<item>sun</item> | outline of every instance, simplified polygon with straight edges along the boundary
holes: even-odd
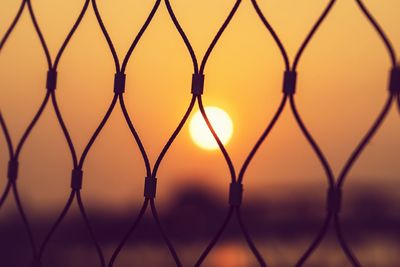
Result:
[[[219,147],[202,116],[200,110],[195,113],[191,119],[189,126],[190,135],[195,144],[204,149],[209,150],[215,150],[219,148]],[[233,123],[230,117],[227,112],[220,108],[216,107],[209,106],[205,107],[205,111],[209,120],[220,140],[225,145],[229,142],[232,136],[233,132]]]

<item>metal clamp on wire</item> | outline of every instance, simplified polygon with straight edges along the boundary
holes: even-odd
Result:
[[[243,185],[240,183],[236,182],[232,182],[230,185],[229,196],[229,204],[232,206],[240,206],[242,202],[243,190]]]
[[[55,91],[57,84],[57,71],[54,69],[49,69],[47,73],[47,76],[46,87],[48,91]]]
[[[204,78],[205,78],[204,74],[196,73],[192,75],[192,86],[191,93],[196,96],[199,96],[203,94],[204,86]]]
[[[144,193],[144,197],[150,199],[154,199],[156,195],[157,182],[157,178],[153,177],[147,177],[145,178]]]
[[[114,77],[114,93],[119,94],[121,94],[125,92],[125,86],[126,78],[126,74],[121,72],[117,72]]]
[[[71,188],[74,190],[79,191],[82,187],[83,175],[83,171],[80,169],[76,169],[76,168],[72,170],[71,183]]]
[[[340,188],[330,188],[329,190],[328,188],[327,205],[327,211],[330,213],[335,214],[339,214],[341,209],[342,199],[342,192]]]
[[[18,168],[19,164],[17,160],[13,159],[12,158],[9,162],[8,167],[8,175],[7,173],[8,178],[11,182],[15,182],[18,176]]]
[[[297,76],[297,72],[295,71],[288,70],[284,73],[283,92],[287,95],[291,95],[295,94],[296,90]]]
[[[397,66],[392,69],[391,74],[390,80],[389,89],[391,93],[400,93],[400,66]]]

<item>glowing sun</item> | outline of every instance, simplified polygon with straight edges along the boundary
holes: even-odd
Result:
[[[189,126],[189,130],[191,137],[195,144],[204,149],[209,150],[214,150],[219,148],[219,147],[202,116],[201,112],[197,111],[191,119]],[[205,111],[209,120],[220,140],[225,145],[229,142],[232,136],[233,132],[233,124],[231,119],[229,115],[223,110],[221,108],[208,106],[210,107],[205,107]]]

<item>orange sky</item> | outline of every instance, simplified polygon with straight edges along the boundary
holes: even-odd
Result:
[[[388,74],[390,63],[384,46],[353,1],[338,1],[306,51],[298,67],[299,77],[297,99],[300,112],[337,174],[361,137],[371,125],[386,100]],[[282,95],[281,88],[284,66],[279,50],[257,16],[250,2],[244,0],[237,13],[213,52],[206,67],[205,104],[221,107],[231,114],[236,128],[233,137],[227,148],[238,169],[277,108]],[[190,83],[193,70],[189,55],[166,10],[163,2],[133,55],[127,69],[126,104],[153,164],[163,146],[183,115],[190,100]],[[113,96],[112,86],[115,69],[110,52],[90,6],[86,15],[60,61],[57,94],[61,110],[79,155],[105,112]],[[142,189],[145,172],[141,157],[123,118],[121,110],[118,106],[90,152],[84,167],[84,198],[92,205],[127,207],[142,197]],[[252,163],[245,178],[246,197],[256,194],[281,194],[297,190],[306,190],[308,186],[317,186],[324,192],[327,181],[320,165],[287,109]],[[26,9],[20,22],[0,55],[0,106],[14,141],[19,139],[45,95],[45,82],[47,67],[44,54]],[[53,110],[49,104],[21,153],[20,186],[23,197],[32,209],[43,211],[43,203],[54,203],[53,207],[60,208],[69,193],[71,159]],[[225,193],[229,182],[229,171],[220,152],[203,151],[193,144],[185,127],[160,166],[158,198],[169,199],[176,188],[197,182]],[[366,182],[375,185],[382,181],[387,185],[398,186],[400,119],[397,111],[393,108],[381,130],[350,173],[346,190],[353,190]],[[259,3],[285,45],[292,59],[307,32],[328,2],[319,0],[299,1],[266,0]],[[204,0],[200,1],[175,0],[171,3],[198,56],[202,57],[210,41],[232,7],[235,1]],[[152,7],[153,1],[130,0],[108,1],[98,0],[99,8],[121,59]],[[81,8],[83,1],[33,0],[33,5],[53,57]],[[370,0],[365,2],[387,33],[397,51],[400,51],[400,29],[398,25],[398,13],[400,2],[395,0],[375,1]],[[2,0],[0,4],[0,35],[4,34],[20,1]],[[8,157],[4,138],[0,138],[0,188],[3,188]]]

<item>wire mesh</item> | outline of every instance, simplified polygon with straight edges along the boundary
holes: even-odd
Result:
[[[400,112],[400,66],[397,65],[395,52],[388,37],[361,0],[355,0],[360,10],[368,20],[385,46],[392,64],[387,101],[378,117],[345,163],[339,175],[335,177],[328,160],[303,121],[297,107],[295,94],[297,89],[296,84],[300,60],[306,49],[322,24],[334,7],[336,0],[331,0],[306,36],[298,50],[292,63],[280,38],[261,10],[256,0],[250,0],[257,15],[264,25],[267,31],[273,38],[281,53],[285,68],[284,72],[282,100],[272,119],[249,153],[238,174],[229,154],[214,129],[205,111],[203,102],[205,71],[207,62],[220,38],[234,17],[242,2],[241,0],[236,1],[208,47],[203,58],[199,59],[194,51],[190,41],[176,16],[169,0],[164,0],[165,7],[172,21],[186,46],[193,64],[192,93],[187,109],[178,125],[159,154],[152,168],[145,148],[131,118],[124,101],[126,75],[125,71],[138,43],[160,8],[161,0],[156,0],[145,22],[131,44],[122,61],[118,57],[117,52],[109,35],[95,0],[85,0],[79,15],[53,60],[36,18],[31,0],[22,0],[15,17],[0,43],[0,51],[6,43],[26,8],[29,13],[32,23],[40,41],[48,66],[46,92],[39,108],[18,142],[13,141],[9,133],[6,122],[0,112],[0,123],[9,151],[8,181],[0,197],[0,209],[8,197],[13,196],[20,216],[26,231],[32,252],[32,266],[40,267],[50,240],[63,222],[73,203],[76,199],[79,210],[98,256],[99,266],[112,267],[127,242],[135,232],[148,209],[152,216],[176,266],[182,266],[179,254],[166,233],[159,218],[155,199],[157,184],[157,175],[160,165],[197,104],[210,131],[217,142],[230,173],[229,196],[226,216],[219,228],[193,266],[201,266],[215,246],[226,229],[229,222],[236,219],[247,244],[260,266],[268,266],[246,226],[241,210],[244,179],[247,169],[256,153],[280,119],[284,109],[290,109],[298,126],[314,152],[325,172],[328,188],[326,192],[326,215],[320,229],[295,265],[297,267],[303,266],[318,247],[332,225],[337,239],[343,252],[352,266],[359,267],[363,265],[350,247],[342,230],[340,216],[343,187],[350,171],[386,118],[392,106],[397,104]],[[89,217],[85,210],[81,192],[85,159],[90,152],[100,133],[118,104],[122,110],[125,121],[141,153],[146,172],[143,204],[132,224],[112,254],[111,258],[107,260],[92,228]],[[102,120],[88,142],[81,156],[77,155],[73,142],[58,106],[57,97],[57,67],[68,44],[90,7],[93,9],[99,26],[107,43],[115,65],[114,94]],[[36,241],[28,218],[25,213],[22,200],[18,188],[18,173],[19,157],[26,141],[48,105],[52,105],[59,124],[69,148],[72,161],[71,192],[62,211],[45,237],[41,244]]]

